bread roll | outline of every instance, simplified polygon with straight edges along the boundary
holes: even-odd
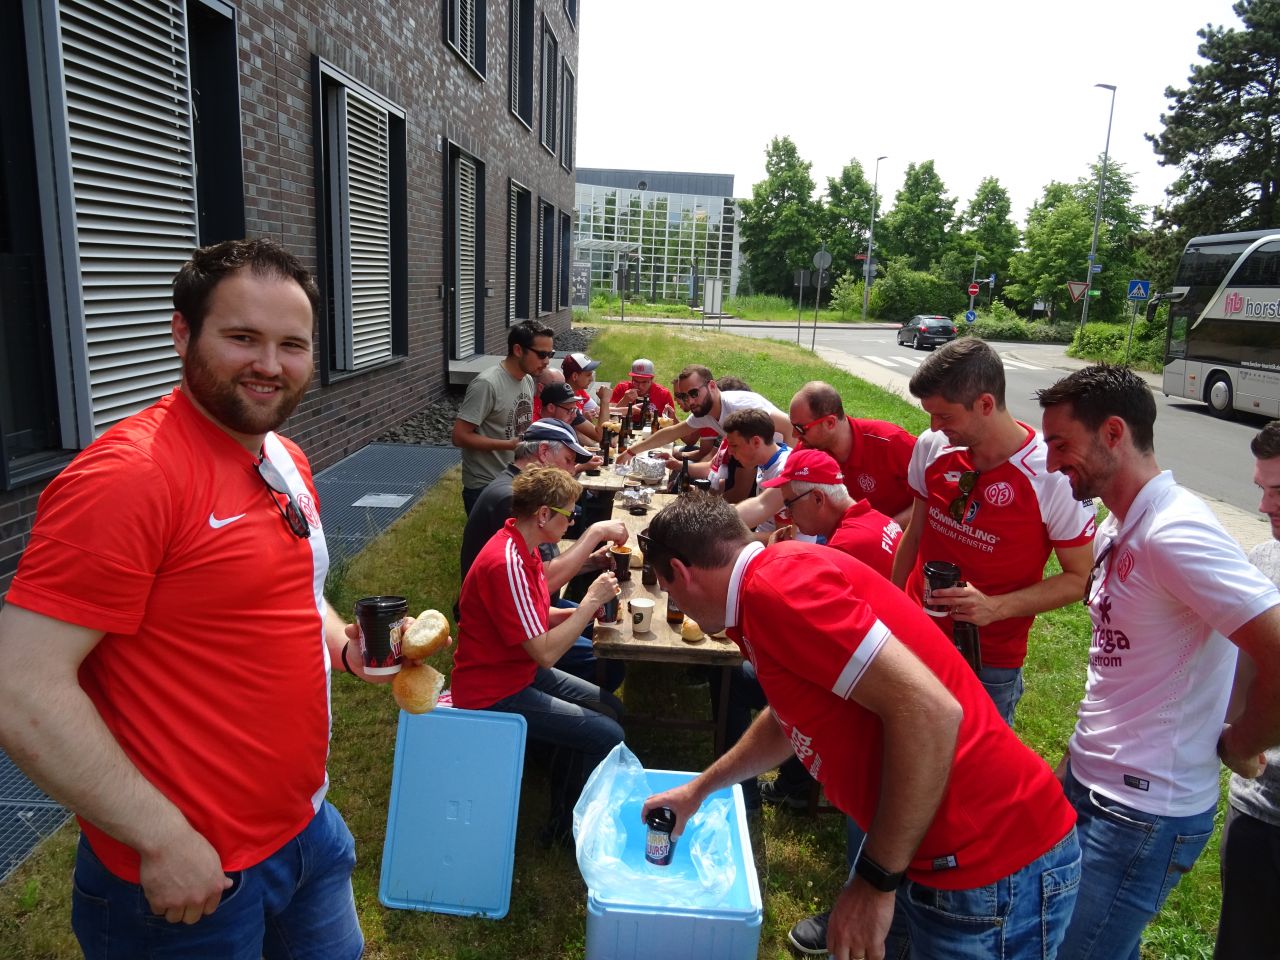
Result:
[[[392,689],[395,700],[401,709],[412,714],[422,714],[434,708],[445,681],[444,676],[429,665],[414,665],[406,662],[392,680]]]
[[[681,625],[680,632],[682,639],[688,642],[695,642],[704,639],[704,633],[698,623],[690,618],[686,617]]]
[[[424,610],[402,637],[401,646],[402,657],[412,660],[422,660],[445,647],[449,641],[450,633],[449,622],[443,614],[433,609]]]

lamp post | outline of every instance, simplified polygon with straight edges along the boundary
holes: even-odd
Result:
[[[878,169],[881,160],[886,159],[887,155],[876,157],[876,162],[873,189],[873,203],[869,228],[868,245],[864,267],[864,294],[862,312],[862,321],[866,323],[869,300],[869,291],[873,257],[874,226],[878,197]]]
[[[1109,152],[1109,144],[1114,108],[1116,86],[1098,83],[1095,87],[1111,91],[1111,101],[1103,160],[1099,177],[1091,247],[1088,257],[1087,273],[1085,281],[1088,286],[1086,290],[1082,310],[1080,326],[1082,332],[1086,324],[1093,281],[1098,242],[1098,238]]]

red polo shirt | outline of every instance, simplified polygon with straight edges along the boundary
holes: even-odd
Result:
[[[886,578],[891,576],[893,557],[903,532],[898,523],[871,507],[867,501],[861,500],[852,504],[843,516],[839,526],[827,542],[827,546],[835,548],[861,561]]]
[[[855,500],[866,499],[873,508],[890,517],[894,517],[912,505],[914,499],[908,479],[908,468],[917,438],[898,425],[883,421],[847,417],[852,433],[852,444],[849,456],[841,466],[845,485]],[[802,439],[797,445],[798,450],[805,446]]]

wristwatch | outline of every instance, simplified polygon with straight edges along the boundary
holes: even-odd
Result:
[[[855,873],[876,889],[886,893],[895,891],[902,883],[906,876],[905,871],[895,872],[890,872],[863,853],[858,858],[854,866]]]

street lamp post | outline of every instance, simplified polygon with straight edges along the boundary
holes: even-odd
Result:
[[[870,219],[868,245],[864,267],[864,294],[862,312],[862,321],[866,323],[869,300],[869,291],[873,257],[874,226],[878,197],[878,169],[881,160],[886,159],[887,155],[876,157],[875,174],[873,188],[873,205]]]
[[[1109,152],[1109,144],[1114,108],[1116,86],[1098,83],[1095,87],[1111,91],[1111,101],[1103,160],[1100,172],[1097,192],[1094,225],[1085,281],[1087,285],[1082,310],[1080,326],[1082,332],[1086,324],[1093,281],[1098,242],[1098,238]]]

